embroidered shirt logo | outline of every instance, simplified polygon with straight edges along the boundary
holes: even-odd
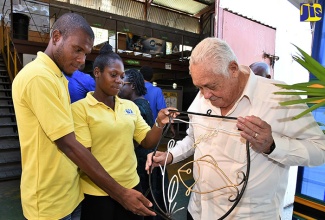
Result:
[[[133,115],[134,114],[132,110],[133,109],[125,109],[125,113],[130,115],[131,113]]]

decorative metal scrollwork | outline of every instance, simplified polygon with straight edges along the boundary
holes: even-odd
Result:
[[[185,163],[182,167],[178,169],[177,175],[173,175],[169,182],[168,187],[167,194],[165,191],[164,181],[166,168],[168,157],[166,158],[164,166],[160,166],[152,169],[155,169],[159,168],[163,176],[163,191],[164,209],[158,205],[152,186],[152,182],[151,171],[149,174],[149,188],[152,195],[153,201],[157,208],[158,209],[154,211],[163,218],[167,220],[174,220],[174,214],[186,208],[184,207],[177,208],[177,201],[175,201],[179,188],[180,181],[185,187],[187,189],[185,195],[188,196],[192,193],[206,194],[227,188],[231,188],[234,189],[235,193],[234,195],[230,195],[228,199],[229,202],[233,203],[229,210],[222,216],[218,218],[221,220],[228,216],[235,208],[239,202],[246,188],[248,181],[250,169],[250,150],[249,143],[250,142],[246,141],[246,158],[247,160],[246,173],[242,171],[237,172],[237,177],[240,181],[238,183],[234,183],[224,172],[218,165],[218,162],[210,155],[205,155],[195,160]],[[227,184],[225,186],[207,191],[204,192],[195,190],[193,188],[197,182],[200,177],[194,181],[194,183],[189,186],[185,183],[181,177],[184,173],[188,175],[192,173],[192,170],[189,168],[185,168],[191,163],[195,163],[200,171],[200,163],[206,163],[214,167],[217,172],[226,180]],[[232,117],[214,115],[211,115],[211,110],[208,110],[206,114],[190,112],[179,111],[169,110],[172,112],[177,112],[181,114],[192,114],[207,117],[225,118],[226,119],[235,120],[238,118]],[[157,150],[160,145],[162,138],[165,137],[171,125],[171,118],[170,121],[162,136],[154,150],[153,157]],[[167,151],[169,151],[175,146],[176,142],[174,139],[170,139],[167,145]],[[205,139],[209,138],[217,134],[218,131],[213,131],[209,134],[203,136]],[[200,142],[201,140],[196,140],[196,142]],[[239,186],[242,186],[240,190],[239,191]],[[152,168],[150,166],[150,171]]]

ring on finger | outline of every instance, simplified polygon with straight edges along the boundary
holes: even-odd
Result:
[[[254,138],[256,139],[258,135],[258,133],[255,133]]]

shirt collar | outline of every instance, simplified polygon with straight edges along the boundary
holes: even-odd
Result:
[[[101,102],[100,102],[93,96],[94,92],[88,92],[86,98],[88,104],[92,106],[94,106],[98,104],[103,105],[105,104]],[[124,103],[124,100],[119,98],[118,96],[115,96],[115,105],[122,104]]]
[[[64,76],[62,72],[56,64],[48,55],[43,52],[39,51],[37,54],[37,58],[41,60],[48,65],[50,69],[52,69],[54,74],[58,77],[62,77]]]
[[[257,81],[258,79],[256,75],[254,74],[252,70],[250,70],[250,74],[248,80],[246,84],[243,92],[239,100],[240,100],[244,97],[247,97],[251,103],[253,99],[255,94],[255,89],[257,85]]]

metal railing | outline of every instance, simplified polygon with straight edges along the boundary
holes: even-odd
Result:
[[[12,82],[18,72],[23,65],[23,63],[20,58],[17,50],[14,43],[15,34],[14,33],[16,27],[20,28],[20,24],[14,23],[14,13],[20,13],[19,11],[15,11],[12,2],[5,0],[1,11],[2,12],[1,21],[1,47],[0,52],[1,52],[7,68],[10,79]],[[48,19],[48,17],[38,13],[30,9],[38,5],[46,7],[50,4],[48,4],[31,0],[28,1],[21,1],[20,7],[23,8],[22,14],[28,15],[30,19],[29,25],[25,28],[28,28],[26,32],[22,36],[22,33],[16,33],[16,38],[30,41],[41,42],[47,42],[49,39],[48,28],[44,28],[43,26],[36,26],[35,18],[40,18]],[[10,17],[7,22],[4,19]]]
[[[22,63],[18,55],[17,51],[12,42],[10,35],[10,33],[7,28],[3,28],[3,42],[1,50],[7,69],[11,83],[13,80],[18,73],[17,62],[19,62],[22,66]]]
[[[1,26],[2,37],[1,48],[1,52],[6,65],[9,77],[11,81],[12,82],[15,77],[18,73],[17,62],[21,62],[19,63],[22,64],[21,60],[19,59],[17,51],[14,46],[11,38],[10,33],[8,26],[8,25],[5,24],[5,20],[4,18],[7,12],[4,12],[4,8],[6,1],[6,0],[5,1],[2,9]]]

